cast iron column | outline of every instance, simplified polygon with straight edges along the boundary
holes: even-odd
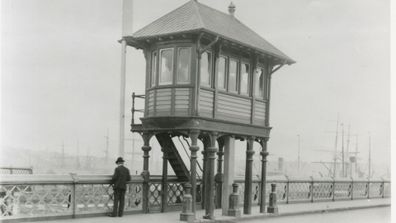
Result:
[[[201,193],[202,196],[201,201],[201,205],[202,209],[205,209],[206,207],[206,200],[205,202],[206,196],[205,191],[205,187],[207,180],[207,153],[206,151],[210,144],[209,142],[208,144],[208,139],[204,138],[202,141],[204,146],[204,150],[202,151],[203,159],[203,167],[202,176]]]
[[[261,196],[260,209],[260,213],[264,213],[265,212],[266,194],[266,173],[267,157],[269,153],[267,151],[267,143],[269,138],[263,138],[260,143],[262,147],[262,151],[260,153],[262,157],[261,179],[260,186],[261,184],[260,198]]]
[[[205,209],[205,214],[204,218],[210,219],[214,219],[214,208],[215,210],[214,201],[214,191],[215,183],[214,178],[216,153],[218,150],[216,147],[217,132],[211,132],[209,136],[210,138],[210,147],[208,147],[206,152],[207,154],[207,164],[206,168],[207,172],[207,178],[205,190],[205,197],[206,195],[205,202],[206,202]]]
[[[161,212],[165,212],[167,207],[168,193],[168,182],[167,178],[168,172],[168,168],[167,155],[164,148],[162,148],[163,156],[163,160],[162,175],[162,179],[161,192],[162,190],[161,199]]]
[[[218,157],[217,162],[217,172],[215,177],[216,187],[216,208],[221,208],[222,196],[222,188],[223,176],[222,169],[223,157],[224,153],[223,151],[224,143],[222,143],[218,141],[219,146],[219,150],[217,153]]]
[[[252,174],[253,154],[254,154],[253,147],[254,138],[250,137],[247,140],[246,162],[245,173],[245,182],[244,201],[244,211],[243,209],[244,214],[251,214],[252,198]]]
[[[196,177],[197,173],[196,172],[197,152],[199,149],[197,142],[199,134],[199,130],[191,130],[190,132],[191,144],[190,149],[191,153],[190,162],[190,171],[191,175],[190,179],[191,183],[192,206],[192,212],[194,213],[194,217],[195,219],[196,201],[196,190],[197,186],[196,181]]]
[[[143,158],[143,171],[141,174],[143,178],[143,195],[142,193],[143,200],[142,205],[144,214],[149,212],[149,183],[150,179],[149,166],[149,152],[151,149],[151,147],[149,143],[152,136],[150,133],[143,133],[142,136],[144,144],[142,147],[143,153],[144,151]]]

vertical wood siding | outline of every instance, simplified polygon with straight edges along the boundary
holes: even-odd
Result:
[[[202,89],[200,90],[199,107],[199,115],[205,117],[213,118],[213,102],[214,98],[213,93],[214,92]]]

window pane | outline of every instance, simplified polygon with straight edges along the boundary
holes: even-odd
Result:
[[[262,68],[257,68],[255,72],[255,77],[254,81],[255,85],[255,97],[262,98],[263,98],[264,90],[264,82],[263,77],[264,79],[264,73]]]
[[[177,70],[177,83],[189,83],[190,81],[190,58],[191,52],[190,48],[180,48],[178,54],[177,61],[178,59]]]
[[[172,83],[173,69],[173,49],[166,49],[161,51],[160,73],[159,84],[170,84]]]
[[[249,64],[243,63],[242,62],[241,68],[240,89],[240,93],[248,95],[249,93],[249,73],[250,69]]]
[[[225,81],[226,63],[226,58],[222,57],[221,56],[218,60],[217,78],[217,87],[221,89],[225,89],[226,88]]]
[[[207,52],[203,52],[205,53],[202,53],[200,63],[200,74],[201,85],[203,85],[210,86],[211,82],[211,54]]]
[[[236,92],[237,90],[237,61],[233,60],[230,60],[229,67],[229,71],[228,90],[232,92]]]
[[[152,64],[151,70],[152,68],[151,73],[151,86],[155,86],[156,82],[157,71],[156,67],[157,69],[157,52],[154,52],[152,56],[152,62],[151,66]]]

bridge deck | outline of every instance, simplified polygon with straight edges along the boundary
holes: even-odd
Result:
[[[378,207],[389,206],[392,200],[387,198],[385,199],[357,200],[349,201],[327,202],[309,203],[287,204],[282,204],[278,205],[279,209],[279,216],[307,214],[336,211]],[[131,215],[127,215],[121,218],[112,218],[105,216],[99,217],[71,219],[46,221],[48,223],[66,223],[70,222],[75,223],[88,223],[92,222],[99,223],[115,222],[126,223],[132,222],[157,223],[159,222],[164,223],[179,222],[179,216],[180,212],[168,212],[164,213],[138,214]],[[252,207],[252,215],[242,215],[242,219],[257,219],[271,216],[268,214],[259,214],[259,206]],[[216,219],[225,221],[234,219],[230,217],[221,216],[221,210],[217,209],[215,212]],[[201,219],[204,214],[204,210],[199,210],[197,213],[197,219]],[[207,220],[199,220],[196,222],[211,222]]]

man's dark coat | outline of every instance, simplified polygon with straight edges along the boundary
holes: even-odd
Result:
[[[126,183],[131,180],[129,169],[121,165],[116,168],[112,178],[111,182],[114,186],[114,189],[117,190],[126,190]]]

